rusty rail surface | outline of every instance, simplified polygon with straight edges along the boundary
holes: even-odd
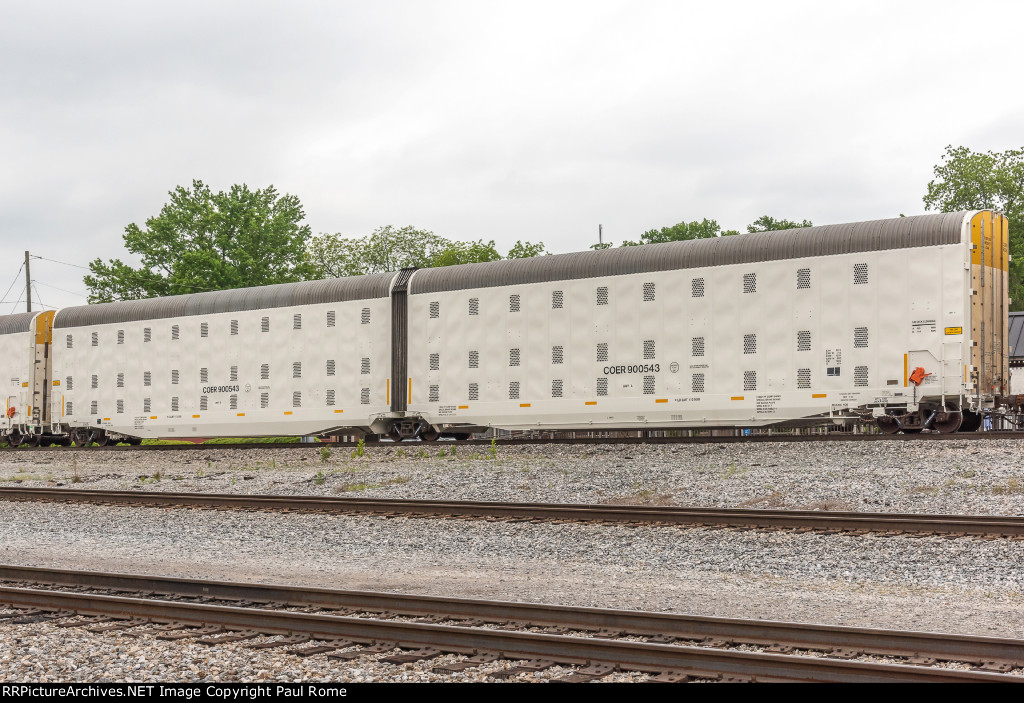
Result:
[[[992,515],[946,515],[940,514],[684,507],[457,501],[278,495],[84,490],[68,488],[5,488],[0,488],[0,500],[33,501],[162,507],[260,510],[324,513],[372,514],[392,516],[495,519],[698,526],[753,529],[790,529],[858,534],[932,534],[1019,539],[1024,538],[1024,517]]]
[[[411,649],[430,647],[457,654],[496,653],[507,659],[547,659],[565,665],[608,664],[620,669],[654,673],[677,672],[693,677],[735,676],[769,680],[825,681],[838,682],[923,681],[1024,682],[1024,677],[979,671],[857,661],[847,659],[745,651],[589,637],[430,623],[408,622],[258,608],[180,602],[85,593],[73,593],[24,588],[0,587],[0,601],[15,607],[111,616],[180,625],[217,625],[230,630],[285,635],[302,634],[325,640],[345,639],[357,644],[372,644]],[[983,638],[952,638],[973,641],[975,659],[978,645],[987,640],[988,650],[1020,655],[1021,642]],[[489,608],[506,618],[518,608],[561,610],[550,607],[478,601],[481,611]],[[929,636],[925,633],[892,633],[864,630],[880,640],[888,635],[895,638],[883,646],[887,649],[899,649],[896,640],[902,635],[916,635],[912,648]],[[630,617],[630,612],[574,608],[563,610],[592,615],[606,612],[608,621]],[[682,616],[634,613],[638,617],[652,619],[647,627],[657,627],[655,620],[686,619]],[[751,623],[763,626],[766,632],[774,628],[794,632],[801,626],[790,623]],[[430,611],[447,613],[445,599],[431,599]],[[464,611],[471,601],[452,601],[450,609]],[[216,589],[216,583],[196,582],[197,588]],[[552,614],[551,618],[572,620],[571,616]],[[931,635],[933,645],[945,636]],[[835,640],[850,641],[837,632]],[[237,589],[242,584],[227,584],[226,588]],[[395,599],[417,599],[409,596],[391,596]],[[849,634],[857,628],[837,628]],[[372,594],[383,600],[388,594]],[[153,582],[149,577],[134,577]]]

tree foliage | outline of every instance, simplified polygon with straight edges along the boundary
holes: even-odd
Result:
[[[506,257],[502,257],[494,241],[461,242],[447,239],[431,232],[409,226],[398,228],[389,225],[375,230],[368,236],[357,238],[345,238],[338,234],[322,234],[313,238],[308,245],[308,262],[316,269],[318,277],[342,277],[392,271],[408,267],[424,268],[493,261],[505,258],[523,258],[547,254],[544,245],[518,241],[511,249]]]
[[[934,179],[928,183],[924,202],[926,210],[936,210],[942,212],[989,209],[1001,210],[1009,220],[1009,248],[1012,258],[1009,273],[1009,295],[1014,301],[1011,308],[1015,310],[1024,309],[1024,148],[1001,152],[974,152],[965,147],[950,146],[946,147],[941,163],[934,167]]]
[[[649,230],[643,233],[638,241],[624,240],[620,246],[633,246],[654,243],[711,238],[736,233],[731,231],[723,232],[717,222],[705,218],[700,221],[682,222],[672,226]]]
[[[169,193],[170,199],[157,215],[146,220],[144,229],[133,223],[126,226],[123,238],[127,250],[141,258],[142,265],[136,269],[116,258],[107,262],[97,259],[89,264],[90,274],[84,277],[90,303],[95,303],[281,283],[305,280],[313,272],[302,254],[311,235],[310,226],[301,224],[305,214],[297,196],[280,195],[272,185],[262,190],[251,190],[245,185],[235,185],[227,192],[213,192],[202,181],[194,180],[191,189],[179,186]]]
[[[784,219],[776,219],[768,215],[763,215],[747,226],[747,232],[750,233],[770,231],[777,231],[789,229],[809,227],[814,226],[810,220],[805,219],[800,222]]]

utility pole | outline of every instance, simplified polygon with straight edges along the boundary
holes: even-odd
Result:
[[[25,261],[26,285],[27,312],[32,312],[31,290],[30,265],[30,255],[29,251],[25,251]]]
[[[599,245],[604,243],[603,242],[603,225],[599,223]]]

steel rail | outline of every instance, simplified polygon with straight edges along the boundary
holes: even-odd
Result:
[[[510,503],[483,501],[455,501],[276,495],[85,490],[79,488],[0,488],[0,500],[12,500],[145,506],[261,510],[328,513],[359,513],[429,517],[509,519],[703,526],[754,529],[803,529],[819,531],[939,534],[961,536],[1024,538],[1024,516],[962,515],[759,509],[539,503]]]
[[[947,661],[998,662],[1024,668],[1024,640],[1015,639],[773,621],[749,620],[664,613],[390,593],[190,579],[0,565],[1,580],[176,596],[272,603],[339,609],[349,609],[408,616],[444,616],[451,619],[482,620],[495,623],[509,621],[525,623],[524,627],[561,627],[574,630],[617,631],[637,635],[658,635],[688,640],[714,639],[756,645],[786,645],[798,648],[827,650],[837,648],[885,656],[906,656],[910,654]]]
[[[432,647],[455,653],[496,652],[509,659],[550,659],[558,663],[573,665],[607,663],[624,669],[648,672],[683,671],[695,676],[723,674],[780,680],[832,682],[1024,682],[1024,677],[963,670],[861,662],[848,660],[759,653],[614,640],[382,620],[237,607],[27,589],[0,587],[0,601],[16,607],[146,619],[157,622],[220,626],[231,629],[257,631],[268,634],[304,634],[320,639],[346,639],[363,644],[388,642],[405,648]]]

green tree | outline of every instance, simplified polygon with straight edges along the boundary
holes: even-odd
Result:
[[[517,241],[509,251],[505,258],[509,259],[530,258],[545,255],[549,255],[543,243],[536,243]]]
[[[723,234],[721,229],[716,220],[709,220],[705,218],[701,221],[681,222],[670,227],[664,227],[660,229],[652,229],[643,233],[638,241],[623,241],[620,246],[633,246],[645,244],[698,239],[717,237]]]
[[[497,251],[494,241],[485,242],[479,240],[475,242],[450,242],[448,247],[436,255],[426,263],[424,267],[439,267],[462,264],[486,262],[500,260],[503,256]]]
[[[990,209],[1002,211],[1009,219],[1009,250],[1012,257],[1009,268],[1009,294],[1013,301],[1011,310],[1024,310],[1024,148],[1001,152],[974,152],[965,147],[950,146],[946,147],[941,163],[934,167],[935,178],[928,183],[924,199],[925,209],[943,212]]]
[[[144,229],[133,223],[126,227],[123,237],[127,250],[141,258],[141,267],[134,268],[118,259],[105,262],[98,258],[89,264],[90,274],[84,277],[90,303],[134,299],[298,281],[308,278],[313,269],[304,261],[304,250],[311,233],[308,225],[301,224],[305,214],[297,196],[280,195],[272,185],[262,190],[251,190],[245,185],[235,185],[227,192],[213,192],[202,181],[194,180],[191,189],[180,186],[169,193],[170,199],[157,215],[146,220]]]
[[[777,231],[789,229],[809,227],[813,226],[811,221],[806,219],[801,222],[798,222],[785,219],[776,219],[768,215],[763,215],[747,226],[747,232],[750,233],[770,231]]]

